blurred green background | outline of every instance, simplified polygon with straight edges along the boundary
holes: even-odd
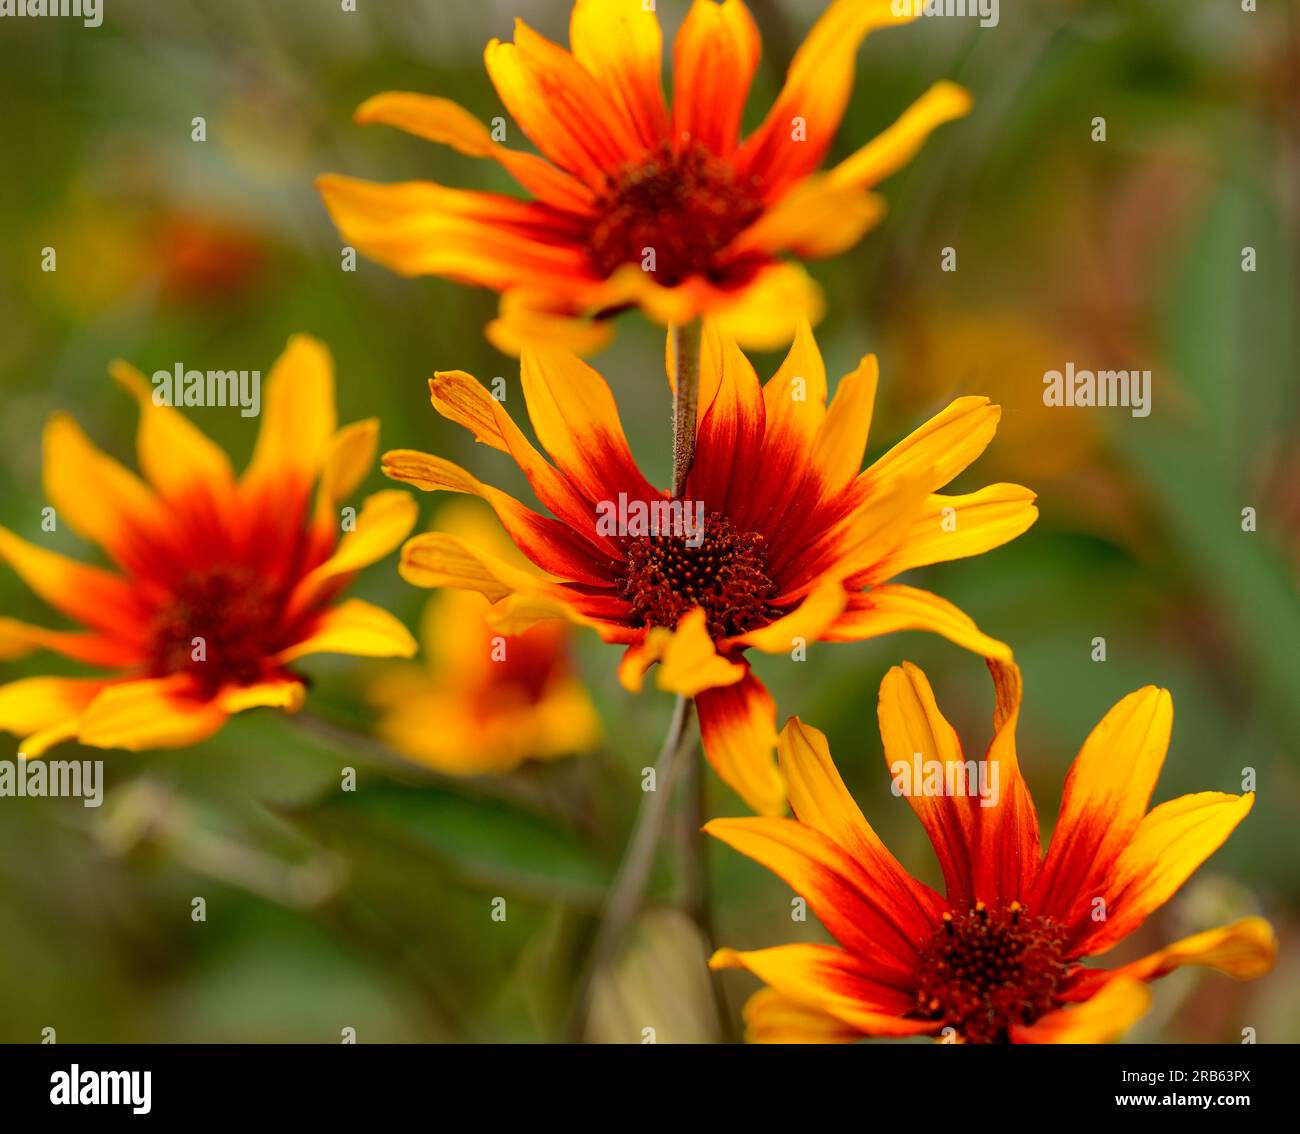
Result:
[[[1300,782],[1297,272],[1300,262],[1300,30],[1294,5],[1135,0],[1005,3],[998,28],[947,18],[875,35],[860,53],[857,87],[833,157],[851,152],[941,76],[971,88],[976,112],[937,133],[917,161],[884,186],[891,213],[853,252],[812,268],[828,294],[819,340],[834,376],[876,350],[883,373],[869,460],[961,393],[989,394],[1004,407],[1000,437],[958,488],[1011,479],[1037,489],[1043,517],[1024,538],[984,558],[916,573],[1015,648],[1027,684],[1019,751],[1048,829],[1066,769],[1090,727],[1127,691],[1154,682],[1174,693],[1175,735],[1156,801],[1194,790],[1239,790],[1242,767],[1258,769],[1258,805],[1229,842],[1115,960],[1254,911],[1272,918],[1284,943],[1275,973],[1249,986],[1191,969],[1165,980],[1133,1040],[1236,1041],[1251,1026],[1261,1042],[1300,1041]],[[626,696],[615,681],[616,652],[582,636],[578,659],[611,737],[601,752],[478,783],[450,783],[394,760],[371,741],[363,691],[372,662],[308,658],[315,686],[300,719],[255,711],[195,750],[143,755],[59,750],[60,757],[105,755],[109,798],[98,812],[69,801],[0,800],[0,1041],[35,1042],[52,1026],[61,1041],[336,1041],[351,1026],[360,1040],[539,1040],[561,1036],[583,955],[671,709],[667,695]],[[429,408],[426,381],[436,367],[507,378],[510,408],[523,420],[516,365],[482,339],[497,297],[439,280],[402,280],[367,262],[343,274],[337,237],[311,185],[320,171],[506,189],[500,170],[391,130],[351,124],[353,107],[379,90],[406,89],[453,96],[486,120],[502,111],[481,64],[481,47],[519,17],[565,43],[568,5],[560,0],[362,0],[350,14],[335,0],[107,0],[101,29],[62,19],[0,20],[0,397],[0,522],[30,539],[40,535],[40,429],[51,411],[69,410],[107,451],[132,462],[135,407],[106,377],[107,362],[267,370],[292,331],[318,334],[336,355],[340,422],[379,415],[383,446],[435,450],[516,491],[523,478]],[[933,883],[938,869],[908,806],[889,795],[873,707],[881,676],[904,657],[922,665],[970,752],[988,739],[992,692],[979,660],[936,638],[912,634],[851,646],[814,646],[806,663],[758,659],[780,709],[821,727],[867,816],[906,865]],[[686,1040],[713,1034],[702,1004],[704,946],[664,901],[644,921],[625,963],[597,992],[592,1038]],[[614,386],[634,448],[653,481],[669,479],[669,420],[662,331],[631,315],[597,364]],[[707,854],[717,940],[741,948],[820,938],[818,926],[791,924],[788,888],[768,872],[718,844]],[[1153,413],[1044,408],[1041,375],[1067,364],[1153,370]],[[761,118],[819,2],[750,0],[765,43],[747,121]],[[426,595],[401,583],[391,558],[364,573],[355,590],[415,624]],[[241,461],[251,450],[255,423],[212,408],[190,412]],[[56,624],[8,568],[0,569],[0,614]],[[72,670],[44,655],[2,665],[4,678]],[[733,1015],[756,982],[729,973],[724,986]],[[744,813],[710,774],[709,812]],[[664,25],[676,28],[686,0],[659,0]],[[338,791],[343,766],[360,771],[359,793]],[[660,900],[674,890],[667,860],[653,882]],[[941,248],[958,249],[958,271],[940,271]],[[57,273],[39,270],[44,246],[57,247]],[[206,897],[207,922],[190,921],[192,897]],[[207,118],[207,142],[190,140],[193,116]],[[1257,509],[1258,532],[1242,532],[1242,508]],[[1257,249],[1258,271],[1241,271],[1243,247]],[[1094,637],[1106,638],[1107,661],[1091,661]],[[507,920],[492,920],[492,898],[506,898]],[[61,531],[60,549],[95,555]]]

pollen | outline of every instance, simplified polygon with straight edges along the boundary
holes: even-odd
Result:
[[[251,569],[237,566],[216,566],[184,574],[174,585],[168,600],[158,608],[151,626],[151,672],[155,677],[187,672],[197,680],[204,694],[210,697],[227,684],[252,684],[262,678],[282,644],[280,630],[285,597]]]
[[[697,142],[679,152],[666,142],[639,164],[628,166],[611,177],[594,204],[598,217],[588,237],[588,249],[595,270],[603,279],[627,262],[653,269],[655,281],[669,288],[696,274],[721,283],[720,253],[764,211],[754,187],[736,178],[732,165]]]
[[[774,616],[768,602],[776,587],[766,572],[767,556],[766,543],[762,534],[738,531],[726,518],[715,512],[706,519],[699,547],[692,547],[679,535],[651,535],[627,539],[625,547],[627,559],[618,594],[630,603],[634,625],[674,627],[685,613],[697,606],[705,608],[709,634],[715,640],[752,630],[767,623]]]
[[[966,1043],[1006,1043],[1012,1026],[1027,1025],[1060,1005],[1056,995],[1072,968],[1063,956],[1065,936],[1061,927],[1047,917],[1031,916],[1018,901],[993,912],[981,902],[964,912],[943,914],[943,924],[921,952],[921,977],[917,992],[917,1014],[955,1028]]]

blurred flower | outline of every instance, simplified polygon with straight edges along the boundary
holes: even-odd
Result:
[[[1117,1037],[1145,1012],[1151,998],[1143,983],[1191,963],[1249,980],[1270,970],[1277,948],[1271,927],[1259,917],[1200,933],[1116,969],[1087,969],[1079,961],[1103,953],[1138,929],[1224,841],[1253,806],[1254,796],[1207,792],[1177,798],[1146,811],[1168,747],[1173,705],[1167,691],[1148,686],[1123,698],[1090,734],[1069,773],[1053,838],[1044,859],[1038,833],[1038,816],[1018,766],[1015,739],[1022,678],[1014,664],[989,660],[997,695],[986,782],[999,786],[993,807],[979,793],[900,791],[900,765],[932,761],[949,769],[963,761],[960,740],[940,712],[924,672],[909,663],[886,674],[880,690],[880,732],[898,793],[907,795],[938,855],[945,881],[946,899],[909,875],[884,846],[843,786],[823,735],[792,717],[779,740],[781,764],[797,819],[714,819],[705,830],[774,871],[805,897],[840,947],[806,943],[744,952],[721,949],[712,960],[714,968],[745,967],[771,987],[756,995],[746,1007],[750,1039],[764,1042],[844,1042],[865,1036],[944,1034],[962,1042],[1103,1042]]]
[[[820,294],[801,266],[778,258],[785,252],[803,260],[834,255],[853,245],[881,216],[884,203],[868,190],[910,160],[936,126],[969,112],[968,93],[951,83],[939,82],[884,133],[826,173],[818,173],[848,104],[857,48],[870,31],[915,19],[893,14],[890,0],[835,0],[812,28],[763,124],[741,142],[741,116],[761,50],[759,32],[742,0],[695,0],[675,41],[673,107],[668,110],[661,85],[662,36],[656,12],[638,0],[576,0],[570,21],[571,53],[516,21],[514,43],[489,42],[485,63],[503,104],[544,156],[512,150],[457,103],[404,91],[377,95],[358,108],[358,122],[390,124],[469,155],[496,159],[536,200],[451,189],[427,181],[385,185],[329,174],[317,184],[344,239],[402,275],[440,275],[502,292],[501,315],[488,329],[493,343],[512,354],[541,334],[580,350],[594,349],[608,337],[608,325],[580,321],[635,305],[660,322],[676,325],[708,312],[748,345],[771,348],[788,342],[798,319],[819,316]]]
[[[705,752],[721,777],[758,811],[783,812],[786,792],[771,755],[776,742],[775,705],[742,657],[749,647],[772,653],[799,652],[810,640],[857,641],[908,628],[933,631],[981,654],[1010,658],[1009,648],[983,634],[963,612],[931,593],[887,581],[910,568],[983,553],[1023,533],[1037,517],[1032,491],[1001,483],[961,497],[935,493],[981,454],[996,430],[1000,410],[981,397],[960,398],[860,474],[878,376],[874,355],[843,379],[829,408],[824,362],[805,322],[780,370],[764,387],[733,339],[706,323],[699,389],[696,456],[680,500],[646,481],[632,457],[611,392],[601,375],[568,351],[531,347],[522,358],[523,388],[533,426],[553,465],[527,441],[500,403],[465,372],[440,372],[431,382],[434,409],[514,459],[555,519],[541,516],[445,459],[405,449],[384,454],[386,474],[423,489],[476,494],[490,503],[514,542],[543,574],[515,566],[448,533],[415,536],[403,549],[401,572],[414,585],[459,587],[483,593],[493,604],[490,618],[497,628],[517,630],[550,616],[594,626],[604,640],[628,646],[618,672],[626,689],[640,691],[646,671],[659,661],[658,687],[696,700]],[[662,519],[675,508],[679,520],[647,525],[652,505]]]
[[[48,604],[87,628],[83,631],[52,630],[0,618],[0,655],[13,656],[41,647],[118,672],[109,678],[31,677],[0,687],[0,728],[26,736],[21,749],[30,758],[69,738],[91,746],[137,749],[188,746],[216,733],[230,714],[261,705],[297,710],[306,688],[288,664],[309,653],[411,656],[416,643],[393,615],[360,600],[334,601],[361,568],[389,553],[409,532],[417,515],[413,498],[394,490],[369,496],[340,540],[338,505],[360,483],[374,460],[379,425],[373,418],[336,430],[332,360],[321,343],[296,335],[267,378],[260,435],[249,468],[237,482],[225,454],[172,406],[155,404],[151,383],[132,367],[115,362],[111,373],[140,401],[139,458],[144,481],[93,446],[71,418],[57,414],[45,429],[44,489],[58,519],[103,547],[119,571],[83,565],[0,530],[0,555]]]
[[[487,625],[488,603],[481,594],[448,588],[437,593],[426,606],[420,634],[424,664],[394,663],[372,685],[369,698],[384,710],[376,730],[386,741],[411,758],[446,774],[461,775],[507,772],[530,758],[549,759],[591,751],[601,739],[600,723],[584,687],[574,673],[569,654],[571,627],[558,619],[540,623],[508,638]],[[478,508],[451,506],[439,515],[444,530],[522,568],[526,563],[493,520],[488,520]]]

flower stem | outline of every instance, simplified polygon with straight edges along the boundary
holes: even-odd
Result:
[[[618,955],[640,910],[653,867],[657,848],[679,771],[690,755],[691,740],[690,727],[692,701],[678,696],[670,726],[654,768],[654,790],[645,793],[621,864],[602,912],[600,924],[574,1002],[569,1031],[572,1039],[579,1040],[586,1019],[594,980]]]
[[[673,327],[672,336],[675,376],[673,432],[673,497],[680,497],[684,492],[687,478],[694,460],[702,336],[702,323],[696,318],[689,323]]]

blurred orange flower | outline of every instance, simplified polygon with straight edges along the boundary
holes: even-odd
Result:
[[[1035,807],[1018,765],[1015,736],[1023,686],[1015,664],[990,660],[996,691],[995,734],[985,758],[988,793],[903,790],[902,766],[964,767],[960,741],[939,710],[924,672],[909,664],[890,670],[880,687],[879,718],[886,760],[935,848],[945,879],[946,898],[910,876],[885,847],[845,789],[823,735],[792,717],[780,737],[779,754],[796,819],[715,819],[706,831],[774,871],[802,895],[840,945],[796,944],[745,952],[721,949],[710,962],[714,968],[745,967],[770,986],[752,997],[745,1012],[750,1040],[765,1042],[846,1042],[863,1037],[945,1033],[953,1041],[1034,1043],[1105,1042],[1118,1036],[1146,1011],[1150,996],[1143,984],[1190,963],[1209,966],[1243,980],[1260,976],[1272,967],[1277,945],[1269,923],[1254,917],[1196,935],[1115,969],[1086,969],[1080,959],[1104,953],[1133,932],[1175,893],[1250,811],[1255,796],[1202,791],[1147,809],[1169,744],[1173,706],[1168,691],[1149,686],[1121,699],[1092,732],[1070,770],[1051,844],[1043,858]]]
[[[662,34],[654,7],[639,0],[578,0],[572,9],[569,52],[517,21],[513,43],[489,42],[484,61],[502,102],[543,156],[512,150],[462,107],[449,100],[402,92],[379,94],[358,108],[357,121],[393,125],[468,155],[495,159],[536,199],[529,201],[419,181],[386,185],[330,174],[317,183],[343,239],[402,275],[441,275],[501,292],[501,315],[488,329],[497,347],[518,354],[522,341],[547,337],[584,352],[607,340],[608,324],[582,321],[635,305],[669,326],[709,313],[748,346],[774,347],[788,343],[797,319],[819,317],[821,296],[802,267],[780,256],[811,259],[833,255],[853,245],[881,216],[884,203],[869,190],[912,158],[934,127],[969,112],[970,96],[951,82],[936,83],[895,125],[827,172],[818,172],[850,100],[856,50],[871,30],[910,22],[916,15],[894,15],[891,0],[836,0],[824,11],[793,60],[784,86],[760,127],[741,141],[741,116],[761,50],[759,31],[742,0],[694,0],[675,42],[673,108],[667,107],[661,83]]]
[[[449,533],[416,535],[403,549],[401,574],[414,585],[475,590],[492,601],[492,624],[511,632],[555,616],[594,627],[604,640],[628,646],[618,672],[626,689],[640,691],[646,671],[658,661],[658,687],[696,700],[705,752],[722,778],[758,811],[783,812],[786,793],[771,754],[777,740],[773,700],[742,658],[747,648],[786,654],[816,640],[857,641],[908,628],[932,631],[981,654],[1010,658],[1009,648],[981,633],[970,618],[935,594],[888,581],[913,567],[980,554],[1023,533],[1037,518],[1032,491],[1001,483],[961,497],[936,493],[982,453],[996,431],[1000,411],[983,397],[961,397],[860,474],[877,384],[877,362],[871,356],[841,382],[829,407],[825,365],[806,323],[800,328],[785,363],[764,387],[734,341],[706,322],[700,376],[695,459],[680,500],[649,484],[632,457],[611,392],[601,375],[573,354],[556,348],[529,348],[522,357],[523,388],[532,425],[550,461],[529,443],[499,401],[463,371],[439,373],[431,382],[434,409],[515,460],[554,519],[542,516],[445,459],[405,449],[383,455],[387,475],[423,489],[472,494],[486,500],[533,567],[522,568]],[[645,517],[678,515],[652,532]]]
[[[571,626],[559,620],[542,622],[508,638],[487,624],[489,604],[479,593],[448,588],[437,593],[426,606],[420,634],[424,664],[393,663],[371,684],[369,699],[383,710],[376,731],[393,747],[418,762],[450,775],[472,775],[507,772],[529,759],[552,759],[591,751],[599,742],[602,728],[589,697],[574,671],[569,652]],[[444,530],[522,566],[526,563],[495,522],[469,503],[451,506],[440,513],[440,524]]]
[[[237,481],[224,452],[173,407],[154,403],[154,387],[136,369],[115,362],[111,373],[140,401],[139,459],[144,481],[95,447],[70,417],[56,415],[45,429],[44,490],[58,520],[104,547],[117,570],[84,565],[0,530],[0,554],[42,599],[86,629],[54,630],[0,618],[0,656],[15,657],[40,647],[117,672],[101,677],[29,677],[0,687],[0,728],[24,736],[22,754],[34,758],[62,740],[134,750],[192,745],[216,732],[231,714],[257,705],[297,710],[305,696],[304,682],[288,666],[300,656],[321,652],[384,656],[413,654],[416,642],[392,614],[360,600],[335,601],[359,570],[395,549],[414,525],[417,508],[409,494],[390,490],[369,496],[341,539],[338,504],[358,486],[375,459],[379,423],[372,419],[336,429],[332,360],[323,345],[303,335],[293,338],[265,382],[262,425],[251,464]]]

